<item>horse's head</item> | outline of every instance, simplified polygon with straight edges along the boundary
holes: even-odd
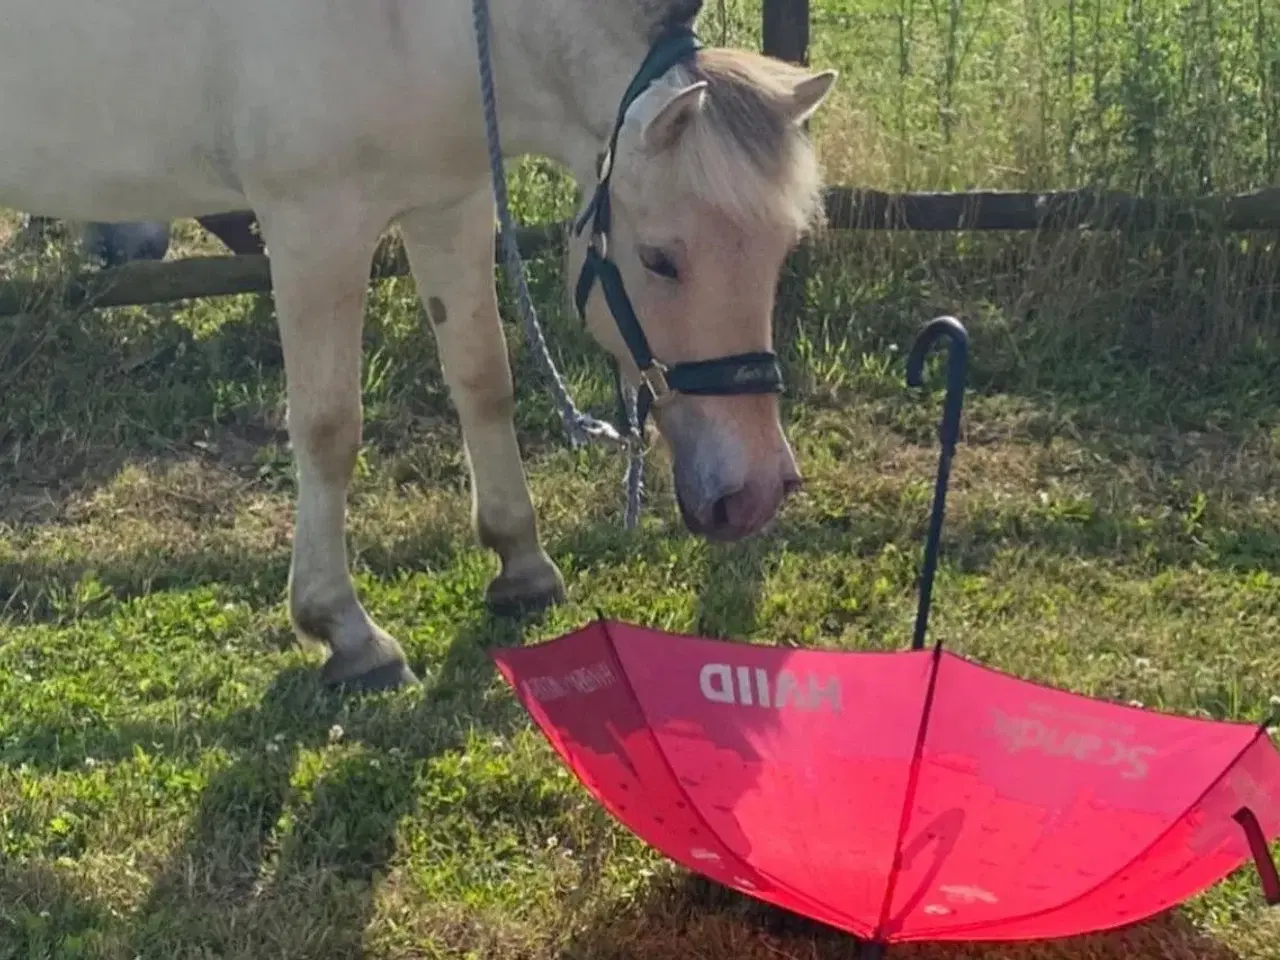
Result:
[[[671,451],[676,492],[684,521],[691,531],[714,539],[735,540],[755,533],[773,518],[787,494],[800,484],[799,470],[780,424],[777,393],[735,388],[766,376],[772,368],[772,321],[776,288],[786,255],[822,214],[821,184],[816,161],[803,126],[831,90],[835,71],[814,73],[745,51],[704,49],[663,74],[630,106],[620,130],[610,173],[608,229],[602,254],[614,267],[652,356],[671,371],[671,393],[656,398],[652,414]],[[599,268],[584,313],[593,336],[616,357],[626,378],[635,386],[645,381],[624,335],[627,322],[609,307],[604,273]],[[570,247],[570,280],[576,282],[587,256],[593,230],[586,228]],[[718,359],[728,360],[713,370],[679,365]]]

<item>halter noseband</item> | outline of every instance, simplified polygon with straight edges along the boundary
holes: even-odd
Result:
[[[611,224],[609,188],[618,137],[628,109],[651,83],[704,45],[688,27],[671,27],[654,42],[623,97],[600,170],[598,183],[593,198],[574,227],[579,236],[589,221],[592,227],[585,259],[576,285],[575,302],[579,315],[585,319],[586,305],[596,280],[600,282],[611,313],[639,371],[642,384],[637,394],[636,427],[641,436],[650,407],[663,405],[674,392],[705,395],[733,395],[783,392],[783,377],[774,352],[743,353],[706,360],[665,364],[654,357],[615,263],[608,256],[607,239]],[[621,375],[615,363],[615,375],[624,419],[630,419],[621,403]]]

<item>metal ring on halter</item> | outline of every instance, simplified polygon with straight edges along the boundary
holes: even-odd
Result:
[[[651,406],[657,408],[663,406],[672,396],[674,392],[670,387],[666,375],[669,368],[655,359],[649,366],[639,371],[641,379],[648,388],[652,397]]]

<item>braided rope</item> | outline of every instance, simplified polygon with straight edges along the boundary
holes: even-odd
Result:
[[[637,422],[637,396],[635,391],[623,383],[622,390],[628,424],[633,431],[625,481],[626,493],[626,508],[624,518],[624,527],[629,530],[634,528],[638,520],[643,491],[643,471],[644,467],[643,444],[643,437]]]
[[[553,398],[571,445],[577,447],[592,440],[629,447],[630,453],[626,477],[626,506],[624,524],[627,529],[633,528],[638,520],[642,493],[643,454],[642,436],[623,437],[609,424],[581,412],[574,403],[549,353],[527,285],[524,268],[517,245],[515,228],[509,207],[505,170],[498,128],[497,109],[489,43],[490,23],[488,0],[472,0],[473,17],[491,174],[499,222],[504,268],[515,292],[525,334],[536,361],[549,384]],[[629,424],[635,424],[634,391],[623,387]]]

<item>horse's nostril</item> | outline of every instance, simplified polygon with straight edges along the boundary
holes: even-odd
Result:
[[[803,477],[795,476],[789,476],[784,479],[783,484],[783,488],[784,496],[789,496],[798,492],[803,489],[804,485]]]
[[[728,502],[732,495],[727,495],[722,497],[715,501],[712,508],[712,523],[715,528],[723,529],[729,525],[730,521],[729,517]]]
[[[704,535],[716,540],[736,541],[752,534],[761,528],[777,509],[782,500],[782,483],[765,490],[747,484],[724,494],[714,501],[703,515],[706,519],[702,529]]]
[[[720,497],[713,505],[711,511],[711,521],[713,529],[721,536],[736,539],[742,536],[756,524],[755,515],[759,505],[758,500],[747,487],[741,487]]]

